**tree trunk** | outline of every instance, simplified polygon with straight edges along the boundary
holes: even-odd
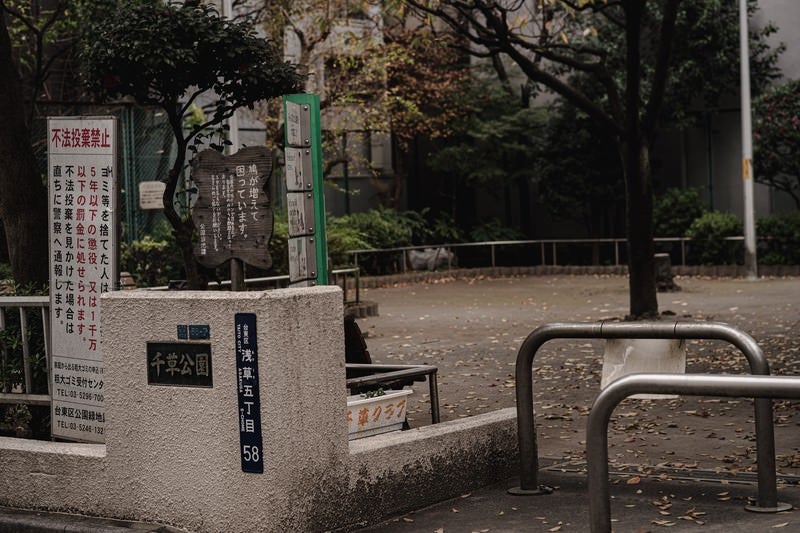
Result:
[[[22,100],[20,83],[12,58],[10,41],[4,19],[0,16],[0,216],[5,228],[12,273],[16,282],[21,285],[45,286],[48,280],[48,244],[47,191],[36,167],[36,163],[24,114],[26,109]]]
[[[658,308],[653,239],[653,196],[651,170],[649,156],[649,145],[645,140],[638,143],[629,143],[625,145],[626,157],[625,163],[627,208],[626,217],[628,249],[630,318],[635,319],[658,317]]]
[[[627,210],[626,220],[628,247],[630,319],[654,318],[658,316],[657,289],[656,285],[653,236],[653,192],[649,149],[651,143],[642,127],[641,106],[641,37],[644,2],[633,0],[622,4],[626,14],[626,68],[624,137],[621,148],[625,175]]]
[[[184,219],[176,212],[172,201],[180,175],[179,169],[182,165],[182,161],[175,165],[169,174],[169,180],[163,197],[164,207],[164,214],[172,226],[177,246],[181,253],[184,266],[186,280],[189,289],[198,290],[207,290],[208,281],[201,269],[194,255],[193,243],[194,225],[191,217]]]

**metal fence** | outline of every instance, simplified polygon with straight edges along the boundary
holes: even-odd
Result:
[[[600,264],[618,266],[627,264],[627,240],[623,238],[600,238],[596,239],[552,239],[489,241],[410,246],[378,249],[360,249],[346,251],[356,266],[364,266],[366,262],[379,263],[405,273],[409,267],[408,252],[439,248],[458,251],[458,266],[486,266],[497,267],[502,262],[507,263],[511,261],[526,265],[551,265]],[[685,266],[687,262],[687,251],[692,243],[692,239],[685,237],[666,237],[654,239],[657,252],[669,253],[674,264]],[[726,237],[725,241],[736,242],[743,242],[744,236]],[[455,266],[455,262],[443,255],[445,265],[449,269]],[[472,250],[479,250],[479,253],[467,253]]]
[[[49,296],[10,296],[0,298],[0,332],[7,334],[12,315],[16,311],[17,317],[18,335],[14,335],[10,342],[4,342],[0,338],[0,367],[2,371],[0,382],[0,404],[50,405],[51,394],[49,378],[47,382],[48,394],[34,393],[34,356],[32,339],[43,338],[45,362],[45,372],[49,369],[50,351]],[[39,310],[41,314],[41,331],[31,331],[29,316],[30,310]]]
[[[175,148],[174,137],[164,112],[158,108],[140,106],[129,103],[116,103],[107,105],[79,103],[38,103],[39,116],[35,117],[32,127],[32,137],[34,141],[34,148],[41,173],[46,174],[48,140],[45,122],[48,116],[116,116],[120,121],[120,167],[118,173],[121,203],[121,219],[123,223],[122,241],[131,242],[152,231],[155,224],[164,218],[160,210],[139,210],[139,183],[143,181],[155,181],[165,178],[169,170]]]

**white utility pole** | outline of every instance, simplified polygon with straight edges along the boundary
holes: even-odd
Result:
[[[758,278],[754,212],[754,186],[752,156],[752,129],[751,108],[748,23],[747,0],[740,0],[740,62],[741,80],[740,84],[741,102],[742,156],[742,176],[744,191],[744,259],[748,279],[754,279]]]

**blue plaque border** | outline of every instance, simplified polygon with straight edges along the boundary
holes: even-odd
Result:
[[[256,315],[252,313],[235,313],[235,341],[238,403],[238,414],[237,418],[240,434],[240,450],[242,471],[249,473],[263,473],[263,444],[261,422],[261,412],[259,388],[257,332],[256,327]]]

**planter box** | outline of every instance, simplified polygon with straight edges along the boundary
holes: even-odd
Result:
[[[385,395],[367,398],[360,395],[347,396],[347,415],[349,439],[355,439],[401,429],[406,418],[407,398],[413,391],[409,390],[389,390]]]

